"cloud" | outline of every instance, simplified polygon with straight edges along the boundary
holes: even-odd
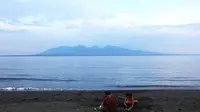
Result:
[[[87,26],[92,29],[94,28],[102,30],[104,29],[108,30],[108,32],[114,29],[117,31],[117,29],[121,29],[121,31],[127,30],[128,32],[132,32],[132,34],[147,35],[165,35],[177,37],[196,37],[200,36],[200,25],[199,23],[187,24],[170,25],[166,24],[162,25],[158,25],[144,24],[145,22],[145,20],[141,20],[136,16],[131,15],[133,14],[122,14],[124,15],[119,15],[115,17],[104,18],[102,17],[89,19],[85,21],[83,21],[84,24],[85,22]],[[149,22],[150,24],[150,21]]]
[[[20,31],[26,30],[31,31],[37,35],[41,34],[45,35],[46,34],[51,34],[55,36],[70,36],[80,34],[86,34],[100,30],[99,32],[103,32],[107,29],[106,33],[108,33],[114,31],[118,31],[119,29],[122,31],[128,32],[133,35],[135,34],[140,35],[167,35],[177,37],[196,37],[200,36],[200,31],[199,33],[200,27],[199,29],[200,25],[199,23],[180,25],[149,25],[145,23],[151,23],[151,20],[147,21],[143,19],[141,19],[133,14],[126,13],[128,14],[120,14],[116,16],[112,16],[108,17],[107,16],[97,17],[85,17],[74,19],[49,20],[44,14],[31,15],[19,17],[18,20],[20,22],[15,22],[4,19],[1,19],[0,24],[0,28],[1,30]]]
[[[104,27],[108,28],[109,26],[109,28],[122,27],[132,27],[138,24],[137,21],[138,18],[135,16],[131,14],[120,14],[120,15],[109,17],[98,17],[90,18],[88,19],[88,23],[93,27]]]
[[[78,20],[65,20],[55,21],[52,23],[49,24],[53,27],[58,27],[66,29],[74,29],[81,28],[83,25],[83,21],[80,19],[76,19]]]
[[[200,35],[200,28],[199,30],[200,24],[198,23],[193,23],[193,24],[177,25],[156,25],[150,26],[152,25],[146,26],[141,27],[141,31],[142,31],[141,33],[147,34],[162,35],[166,35],[176,37],[199,37]]]
[[[71,35],[76,34],[81,27],[82,25],[82,21],[80,20],[64,20],[49,22],[50,21],[43,22],[42,23],[43,19],[37,18],[36,17],[31,19],[31,16],[27,16],[25,17],[21,17],[19,18],[24,18],[19,21],[20,22],[15,22],[4,19],[0,19],[0,31],[3,31],[4,33],[8,32],[7,33],[18,31],[23,31],[22,33],[26,31],[27,31],[35,35],[45,35],[45,37],[48,37],[48,35],[59,36],[67,36]],[[34,23],[37,22],[42,24],[37,25],[37,24]],[[38,16],[43,18],[45,16]],[[33,15],[32,17],[34,17]]]
[[[126,14],[120,15],[113,17],[104,17],[82,18],[76,19],[49,21],[44,15],[40,14],[36,15],[38,16],[29,16],[19,17],[19,22],[13,22],[5,19],[1,19],[0,24],[0,28],[1,30],[10,31],[21,31],[25,30],[28,31],[32,31],[33,33],[44,34],[52,34],[56,36],[62,36],[77,35],[78,33],[82,34],[84,31],[84,34],[91,33],[92,31],[96,32],[98,30],[102,30],[103,33],[106,30],[107,33],[119,30],[131,33],[133,36],[134,34],[141,35],[167,35],[177,37],[196,37],[200,36],[200,23],[187,24],[183,25],[144,25],[139,23],[137,17],[130,14]]]
[[[188,53],[190,48],[194,49],[195,47],[188,47],[192,45],[197,47],[194,51],[200,51],[197,49],[200,39],[198,40],[200,33],[200,16],[197,12],[200,10],[198,1],[194,2],[187,2],[183,0],[163,2],[156,0],[149,1],[143,0],[129,1],[125,2],[121,0],[102,0],[98,1],[90,0],[67,0],[58,0],[54,1],[42,0],[5,0],[0,5],[0,19],[0,31],[0,44],[11,50],[17,47],[20,47],[15,51],[20,51],[21,48],[25,48],[21,51],[23,51],[35,48],[36,49],[31,51],[35,51],[61,45],[73,45],[78,44],[95,45],[93,44],[102,45],[109,44],[127,46],[133,48],[155,51],[164,50],[169,52],[176,51],[184,51],[183,47],[188,45],[187,51]],[[22,41],[23,42],[28,44],[21,45]],[[17,42],[17,41],[21,41],[17,44],[12,44]]]
[[[20,17],[19,16],[18,21],[21,23],[31,25],[38,25],[45,24],[47,22],[47,18],[43,15],[42,14],[38,14],[36,15],[32,15]]]
[[[20,23],[13,23],[9,21],[4,19],[0,19],[0,30],[5,31],[16,31],[31,30],[39,30],[42,28],[38,26],[32,26],[24,25]]]
[[[172,9],[164,11],[161,12],[156,15],[151,16],[153,17],[148,18],[148,21],[144,24],[149,25],[176,25],[187,24],[196,23],[200,23],[200,15],[198,14],[198,10],[200,9],[191,8],[193,9],[189,9],[183,8],[185,9]]]

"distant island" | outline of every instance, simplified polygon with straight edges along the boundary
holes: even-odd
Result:
[[[52,48],[40,53],[27,55],[0,55],[0,57],[14,57],[31,56],[200,56],[200,54],[169,54],[153,52],[138,50],[133,50],[121,47],[108,45],[104,47],[93,46],[91,47],[87,47],[83,45],[79,45],[77,46],[62,46],[54,48]]]
[[[125,48],[114,46],[107,45],[107,46],[100,48],[102,47],[95,46],[91,47],[87,47],[82,45],[77,45],[79,46],[72,46],[74,47],[66,46],[62,46],[50,49],[47,50],[41,53],[36,54],[35,56],[134,56],[155,55],[164,55],[164,54],[152,52],[136,50],[132,50]]]

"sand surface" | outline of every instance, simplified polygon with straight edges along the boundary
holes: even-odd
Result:
[[[93,112],[93,108],[99,105],[103,99],[103,95],[104,95],[103,91],[49,91],[41,92],[43,91],[37,92],[30,91],[24,92],[13,92],[0,91],[0,112]],[[128,91],[129,92],[133,93],[136,98],[140,101],[136,106],[134,112],[200,112],[200,91],[198,90],[154,90],[152,91]],[[123,112],[123,105],[124,95],[127,91],[117,91],[113,91],[113,94],[118,97],[119,103],[120,103],[119,108],[119,112]]]

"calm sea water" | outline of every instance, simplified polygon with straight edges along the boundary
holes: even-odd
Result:
[[[162,88],[166,89],[171,88],[186,88],[190,89],[193,88],[197,89],[200,88],[200,56],[144,56],[122,57],[94,57],[86,56],[84,57],[0,57],[0,87],[8,90],[16,88],[19,90],[23,90],[24,88],[35,89],[85,89],[127,89],[158,89]]]

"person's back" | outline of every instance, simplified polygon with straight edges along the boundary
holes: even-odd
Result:
[[[110,93],[112,92],[105,92],[104,100],[103,103],[103,107],[106,112],[117,112],[117,108],[118,104],[117,98]]]
[[[104,101],[103,106],[106,108],[117,108],[117,100],[115,96],[114,98],[114,96],[110,94],[111,95],[107,95],[104,97]]]

